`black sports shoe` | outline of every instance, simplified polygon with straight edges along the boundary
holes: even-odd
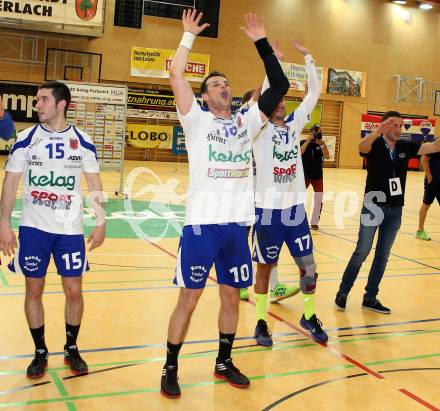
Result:
[[[256,338],[257,342],[257,344],[262,346],[269,347],[273,345],[273,341],[269,330],[266,321],[259,319],[255,329],[254,338]]]
[[[226,360],[222,363],[217,363],[215,367],[214,374],[216,377],[229,382],[229,384],[235,387],[240,388],[249,388],[250,382],[248,378],[240,372],[240,370],[233,365],[231,358]]]
[[[362,308],[366,309],[380,313],[386,314],[390,314],[391,313],[391,309],[386,307],[381,304],[379,300],[375,298],[373,299],[365,299],[364,297],[362,304]]]
[[[327,342],[328,336],[322,328],[322,322],[317,318],[315,314],[308,320],[303,315],[300,321],[300,325],[311,334],[312,337],[316,342],[323,343]]]
[[[64,363],[69,366],[72,373],[78,375],[88,374],[88,366],[86,362],[81,358],[80,354],[76,345],[69,346],[64,346]]]
[[[161,394],[168,398],[176,398],[180,397],[181,393],[180,388],[178,384],[178,378],[177,374],[178,368],[177,366],[170,365],[163,368],[161,383]]]
[[[345,311],[346,309],[347,300],[348,296],[346,293],[342,293],[341,291],[338,291],[336,296],[335,301],[336,309],[341,311]]]
[[[47,358],[48,360],[48,351],[43,349],[37,349],[35,352],[34,358],[31,363],[27,369],[27,377],[33,379],[37,379],[43,377],[48,363]]]

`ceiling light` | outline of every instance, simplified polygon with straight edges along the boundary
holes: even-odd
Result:
[[[407,4],[407,0],[392,0],[392,1],[394,4],[403,5]]]
[[[419,8],[425,10],[429,10],[433,8],[433,6],[431,4],[427,3],[420,3],[419,6]]]

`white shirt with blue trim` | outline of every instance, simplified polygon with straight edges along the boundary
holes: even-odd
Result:
[[[185,141],[189,162],[189,185],[186,209],[186,225],[233,223],[242,223],[253,224],[255,219],[252,162],[252,141],[256,136],[263,125],[257,103],[248,110],[239,110],[227,119],[216,118],[212,113],[201,108],[194,97],[190,111],[183,116],[178,110],[178,114],[185,136]]]
[[[305,203],[306,197],[306,192],[300,145],[300,135],[305,125],[311,120],[303,103],[302,104],[286,119],[285,126],[277,126],[270,122],[260,134],[254,143],[253,150],[256,166],[255,203],[255,207],[267,209],[286,209],[296,205]]]
[[[23,173],[23,184],[21,226],[33,227],[50,233],[71,235],[83,233],[83,220],[82,216],[83,202],[81,183],[81,176],[83,172],[90,173],[99,173],[99,165],[94,145],[90,136],[84,132],[70,125],[65,130],[56,132],[45,129],[42,124],[24,130],[18,134],[17,139],[11,150],[5,167],[6,171]]]

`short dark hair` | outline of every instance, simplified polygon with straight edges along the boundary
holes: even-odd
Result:
[[[218,76],[223,77],[227,79],[227,77],[225,74],[218,71],[212,71],[205,77],[201,84],[200,88],[200,92],[201,94],[206,93],[207,89],[207,80],[213,77]]]
[[[66,84],[58,81],[49,81],[39,86],[37,90],[46,89],[50,89],[55,99],[57,105],[62,100],[66,100],[66,106],[64,112],[65,116],[66,116],[68,108],[71,102],[71,95],[70,90]]]
[[[244,104],[248,102],[253,96],[255,92],[255,89],[252,89],[245,92],[242,97],[242,104]]]
[[[388,119],[389,118],[393,117],[402,118],[402,116],[399,112],[395,111],[387,111],[382,117],[382,121],[384,121]]]

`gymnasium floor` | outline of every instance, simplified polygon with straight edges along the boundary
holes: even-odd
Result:
[[[364,187],[365,170],[325,169],[325,188],[336,194],[325,202],[319,231],[313,233],[319,276],[317,296],[317,313],[330,337],[327,346],[320,346],[306,337],[298,324],[302,311],[302,302],[299,296],[269,306],[269,322],[275,345],[269,349],[256,346],[253,338],[255,315],[253,300],[240,303],[240,316],[233,361],[251,378],[251,388],[245,391],[233,388],[212,376],[217,348],[217,328],[218,292],[214,281],[209,281],[193,319],[182,353],[179,372],[182,396],[179,400],[169,400],[159,395],[159,381],[164,360],[167,323],[179,292],[171,283],[176,260],[179,227],[183,216],[182,196],[187,184],[187,164],[126,162],[126,174],[140,166],[131,176],[131,202],[115,198],[114,191],[118,184],[116,173],[103,173],[104,186],[109,195],[108,212],[108,237],[104,245],[88,255],[92,271],[85,275],[84,284],[86,308],[78,343],[91,370],[88,376],[73,377],[63,363],[62,350],[64,343],[63,296],[59,279],[51,264],[44,300],[46,315],[46,341],[51,352],[47,375],[39,381],[29,381],[24,374],[34,352],[23,311],[24,290],[22,277],[8,272],[3,257],[0,275],[0,320],[3,325],[0,343],[0,408],[11,410],[240,410],[274,409],[279,410],[440,410],[440,307],[439,300],[440,278],[440,212],[438,204],[433,205],[428,215],[426,227],[433,239],[429,243],[415,239],[419,207],[422,199],[423,175],[419,172],[409,172],[402,228],[394,245],[379,297],[393,312],[388,316],[361,309],[361,300],[371,259],[367,260],[351,294],[346,312],[337,312],[334,307],[334,298],[340,277],[355,246],[360,206],[350,202],[360,198]],[[281,280],[288,283],[298,283],[297,270],[284,249],[279,269]],[[138,239],[134,233],[143,233],[143,239]]]

